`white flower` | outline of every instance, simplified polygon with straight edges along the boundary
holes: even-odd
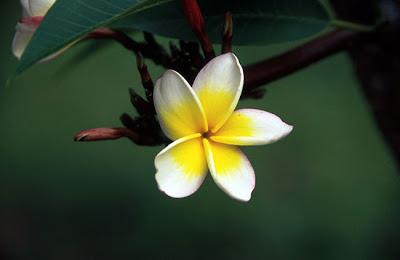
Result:
[[[31,39],[34,33],[40,24],[47,12],[56,0],[20,0],[23,9],[22,12],[22,19],[17,23],[16,30],[12,45],[12,51],[15,56],[20,59]],[[47,59],[57,56],[53,55]]]
[[[156,84],[154,92],[154,103],[162,130],[173,142],[160,152],[155,158],[156,180],[160,190],[172,197],[179,198],[191,195],[200,187],[209,170],[216,184],[230,196],[239,200],[248,201],[255,186],[255,178],[254,171],[248,159],[237,146],[269,144],[282,138],[290,133],[293,127],[285,123],[275,115],[264,111],[253,109],[241,109],[234,112],[242,91],[244,74],[242,68],[234,54],[228,53],[213,59],[200,71],[195,80],[192,88],[180,74],[172,70],[166,71]]]

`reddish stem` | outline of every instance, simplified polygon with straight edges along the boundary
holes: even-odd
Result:
[[[99,28],[92,32],[88,35],[88,38],[103,39],[113,39],[115,40],[125,47],[125,48],[134,52],[138,52],[140,48],[139,47],[139,43],[138,43],[124,33],[119,31],[113,30],[106,28]]]

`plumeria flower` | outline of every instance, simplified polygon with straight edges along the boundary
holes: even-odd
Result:
[[[155,165],[157,172],[155,177],[160,190],[164,192],[171,197],[180,198],[191,195],[201,186],[209,170],[216,184],[231,197],[243,201],[248,201],[255,186],[255,175],[252,166],[247,158],[237,146],[270,144],[289,134],[293,127],[285,123],[277,116],[268,112],[255,109],[241,109],[234,111],[236,107],[242,91],[244,75],[241,65],[235,55],[230,52],[213,59],[198,73],[192,88],[180,74],[172,70],[167,70],[157,82],[154,91],[154,102],[160,124],[164,134],[173,141],[155,157]]]
[[[56,0],[20,0],[23,9],[22,14],[22,18],[17,24],[16,29],[16,33],[13,40],[12,47],[13,54],[19,59],[20,59],[31,39],[34,33],[41,23],[48,10],[49,10]],[[45,59],[53,58],[57,54],[61,54],[59,52]]]

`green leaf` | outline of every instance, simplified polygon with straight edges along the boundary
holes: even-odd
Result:
[[[187,24],[181,9],[181,1],[163,0],[57,0],[48,13],[32,39],[23,56],[15,74],[19,74],[37,62],[76,41],[95,29],[100,27],[113,25],[129,29],[137,29],[181,39],[196,40]],[[228,10],[234,14],[234,44],[267,44],[285,42],[309,36],[318,32],[325,28],[329,21],[329,17],[323,7],[318,0],[248,0],[244,1],[234,0],[229,1],[201,0],[199,2],[204,14],[207,25],[207,29],[213,41],[218,43],[223,25],[223,13]]]
[[[16,72],[16,76],[37,62],[79,39],[95,29],[109,24],[128,15],[171,1],[172,0],[58,0],[49,11],[29,44],[22,57]]]
[[[209,0],[199,0],[199,4],[206,22],[207,31],[211,39],[215,43],[219,43],[221,39],[221,34],[224,22],[223,18],[226,11],[230,11],[233,13],[234,25],[234,44],[243,45],[262,45],[278,43],[290,41],[310,36],[319,32],[328,26],[330,19],[328,11],[320,1],[316,0],[234,0],[227,1]],[[190,40],[196,40],[194,35],[187,24],[185,18],[182,14],[182,9],[180,1],[174,1],[131,15],[113,25],[122,28],[133,28],[146,31],[165,36],[174,38]]]

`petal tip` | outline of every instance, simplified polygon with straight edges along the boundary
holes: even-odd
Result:
[[[240,197],[236,197],[237,200],[243,202],[249,202],[251,199],[252,194],[251,192],[247,195],[245,195]]]
[[[293,131],[294,127],[294,126],[287,124],[283,122],[285,124],[284,128],[285,128],[283,137],[284,137],[288,135]]]
[[[176,198],[177,199],[186,197],[191,195],[195,192],[183,192],[179,190],[174,189],[170,189],[162,184],[164,182],[161,180],[162,176],[161,178],[158,170],[157,173],[155,175],[156,182],[159,190],[161,192],[172,198]]]
[[[238,59],[236,55],[232,52],[227,52],[229,53],[225,53],[218,56],[216,57],[230,57],[234,59],[234,60],[238,62]]]
[[[228,195],[232,198],[238,201],[245,202],[249,202],[251,200],[253,189],[254,191],[255,186],[253,186],[251,190],[247,192],[235,193],[229,192],[224,189],[224,190],[227,194]]]
[[[293,130],[294,126],[286,123],[285,122],[286,128],[289,133]]]
[[[240,188],[233,189],[226,187],[219,182],[220,181],[215,181],[218,187],[224,191],[228,196],[236,200],[243,202],[248,202],[250,201],[252,196],[252,192],[254,191],[256,183],[254,170],[253,170],[251,176],[250,174],[250,179],[248,183],[247,188],[242,187]]]
[[[176,71],[171,69],[167,69],[162,75],[161,77],[164,77],[166,74],[168,76],[170,74],[177,75],[181,75]]]
[[[160,79],[165,79],[172,76],[173,77],[177,77],[182,80],[186,83],[187,83],[186,79],[177,71],[172,69],[168,69],[161,75]]]

